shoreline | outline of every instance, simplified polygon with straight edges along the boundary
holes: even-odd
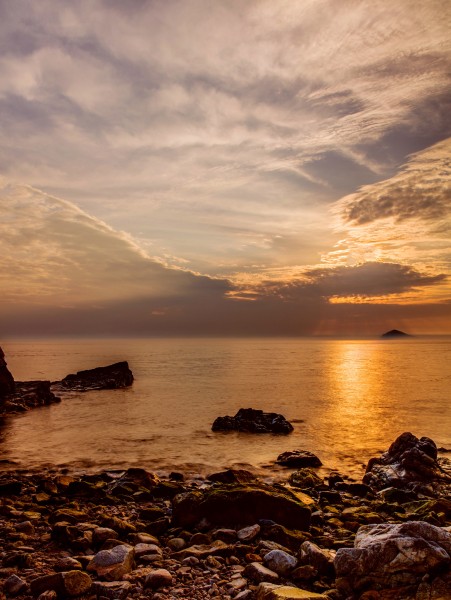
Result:
[[[378,600],[448,598],[442,589],[451,589],[451,558],[444,548],[451,550],[451,461],[430,459],[436,445],[427,438],[419,439],[406,433],[395,441],[387,452],[375,459],[363,483],[352,483],[333,471],[325,480],[313,468],[286,470],[285,482],[268,484],[243,469],[218,472],[207,478],[186,479],[178,472],[165,479],[138,467],[74,476],[54,468],[35,474],[26,469],[0,472],[0,582],[7,598],[48,600],[71,597],[86,599],[190,600],[262,600],[306,598]],[[355,562],[360,555],[356,545],[361,537],[369,538],[382,526],[409,558],[394,573],[379,542],[366,546],[373,552],[371,577],[355,577]],[[408,453],[417,461],[406,480],[386,488],[384,477],[398,467],[395,461]],[[423,539],[428,536],[440,536],[446,557],[437,563],[433,555],[434,542],[419,552],[405,545],[406,539]]]

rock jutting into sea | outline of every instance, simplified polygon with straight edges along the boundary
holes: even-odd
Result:
[[[38,473],[15,471],[0,473],[0,598],[51,600],[77,597],[81,599],[140,600],[315,600],[451,600],[451,502],[447,479],[451,472],[449,460],[433,458],[433,441],[404,433],[379,460],[382,466],[389,466],[387,456],[394,457],[417,448],[414,469],[409,471],[407,487],[382,487],[382,479],[365,477],[368,483],[348,483],[334,471],[325,480],[309,467],[291,473],[288,480],[269,485],[245,470],[230,470],[184,482],[182,478],[166,479],[139,468],[73,476],[56,470]],[[425,487],[425,474],[430,467],[444,475],[440,486]]]
[[[75,391],[106,390],[117,389],[127,387],[132,385],[134,379],[133,374],[125,360],[114,364],[102,367],[98,367],[93,369],[80,371],[75,374],[69,374],[64,379],[59,382],[55,382],[55,385],[61,386],[61,388]]]
[[[391,338],[408,337],[412,337],[408,334],[402,331],[395,329],[392,330],[388,331],[381,335],[382,338]]]
[[[212,426],[212,431],[236,431],[252,433],[264,433],[287,434],[293,432],[293,427],[289,421],[282,415],[277,413],[269,413],[259,410],[250,408],[246,409],[241,408],[234,416],[217,417]]]
[[[3,350],[0,347],[0,415],[22,412],[35,408],[50,405],[61,401],[61,395],[69,391],[84,392],[92,390],[117,389],[133,385],[133,374],[128,365],[125,361],[106,366],[84,371],[68,375],[61,381],[52,382],[48,381],[15,381],[13,376],[8,369]]]

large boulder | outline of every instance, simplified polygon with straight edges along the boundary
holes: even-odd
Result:
[[[432,577],[449,568],[451,561],[451,533],[442,528],[420,521],[413,521],[400,524],[387,524],[367,525],[360,527],[355,538],[354,548],[338,548],[334,561],[337,587],[344,593],[374,589],[395,588],[405,585],[418,585],[426,574]]]
[[[102,367],[98,367],[93,369],[80,371],[75,374],[68,374],[61,382],[57,382],[62,388],[71,390],[80,391],[111,389],[123,388],[132,385],[134,379],[133,374],[125,360],[114,364]]]
[[[246,485],[236,484],[225,484],[207,489],[180,494],[173,499],[173,521],[177,526],[188,527],[193,527],[203,519],[207,519],[213,525],[233,526],[240,525],[252,525],[262,519],[271,520],[291,529],[308,530],[310,522],[311,510],[289,490],[281,487],[273,487],[262,484],[250,484]]]
[[[241,408],[233,417],[229,416],[217,417],[212,426],[212,431],[237,431],[255,433],[266,433],[287,434],[293,432],[293,426],[287,421],[283,415],[276,413],[266,413],[260,410],[250,408],[246,409]]]
[[[15,392],[15,386],[14,379],[7,367],[7,361],[6,363],[4,352],[0,346],[0,402],[7,396]]]
[[[411,490],[426,485],[431,485],[434,481],[440,484],[451,484],[451,473],[441,466],[437,459],[437,448],[432,439],[426,437],[418,438],[409,432],[405,432],[396,439],[387,451],[378,458],[370,458],[363,480],[365,484],[380,490],[391,487]]]

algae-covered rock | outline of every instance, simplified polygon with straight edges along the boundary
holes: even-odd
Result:
[[[206,490],[190,492],[178,495],[173,500],[173,520],[176,525],[184,527],[192,527],[203,519],[207,519],[213,525],[251,525],[262,519],[271,520],[286,527],[299,530],[309,530],[311,512],[290,490],[279,487],[273,487],[262,484],[256,485],[247,485],[233,484],[214,487]]]

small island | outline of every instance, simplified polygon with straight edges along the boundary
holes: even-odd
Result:
[[[381,335],[382,338],[391,338],[408,337],[412,337],[408,334],[402,331],[395,329],[392,330],[388,331]]]

